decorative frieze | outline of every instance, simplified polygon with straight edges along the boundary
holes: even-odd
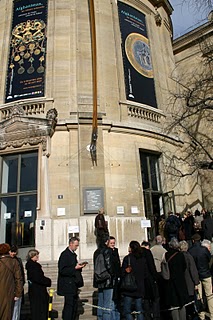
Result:
[[[29,110],[33,111],[33,108],[26,108],[26,105],[14,105],[0,111],[4,113],[5,117],[0,123],[0,150],[4,150],[8,148],[20,148],[26,145],[33,146],[37,145],[41,143],[43,151],[47,150],[46,149],[47,143],[47,138],[52,136],[54,133],[57,121],[57,110],[53,108],[48,111],[45,118],[33,117],[29,117]],[[44,110],[44,105],[42,108],[43,103],[34,104],[34,112],[41,112],[41,110]],[[39,108],[36,110],[36,104]]]

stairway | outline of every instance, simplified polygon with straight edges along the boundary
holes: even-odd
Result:
[[[97,290],[93,288],[93,264],[91,259],[87,266],[83,269],[82,273],[84,281],[84,287],[80,288],[79,293],[80,291],[79,297],[80,299],[78,309],[78,318],[79,320],[83,319],[88,320],[96,320],[96,309],[91,306],[94,302],[95,306],[97,303]],[[58,270],[57,261],[45,263],[41,262],[42,268],[44,272],[45,276],[51,278],[52,282],[52,288],[57,289],[57,280]],[[58,319],[61,320],[62,310],[63,309],[64,297],[59,296],[55,293],[53,297],[53,301],[52,305],[53,309],[58,311]],[[30,313],[29,302],[27,293],[28,289],[27,284],[25,286],[25,303],[22,307],[21,314],[21,320],[30,320]]]

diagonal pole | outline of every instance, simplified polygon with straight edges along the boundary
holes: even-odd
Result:
[[[88,0],[89,2],[89,6],[90,24],[91,32],[92,52],[92,70],[93,90],[93,111],[92,128],[92,132],[90,148],[90,152],[93,165],[96,164],[97,166],[97,150],[96,145],[98,134],[97,110],[97,55],[96,38],[96,34],[95,15],[94,4],[94,0]]]

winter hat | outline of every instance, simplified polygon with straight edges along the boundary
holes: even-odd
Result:
[[[196,233],[190,238],[195,241],[200,241],[201,240],[201,236],[197,233]]]

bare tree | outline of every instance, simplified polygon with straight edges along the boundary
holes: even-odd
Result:
[[[204,17],[208,16],[208,14],[212,9],[213,11],[213,5],[212,0],[180,0],[182,2],[180,3],[185,3],[195,12],[200,12],[206,16]]]
[[[179,141],[179,147],[177,147],[175,153],[165,148],[163,152],[165,160],[164,166],[165,172],[174,178],[177,184],[183,178],[189,176],[198,175],[202,184],[202,177],[206,177],[204,170],[213,170],[213,130],[212,126],[213,120],[213,39],[205,34],[200,36],[199,43],[195,44],[197,55],[193,63],[187,67],[180,64],[173,73],[172,78],[176,89],[170,92],[171,98],[169,102],[166,129],[167,134],[178,137]],[[199,1],[192,1],[198,5],[204,1],[208,5],[212,4],[205,0]]]

